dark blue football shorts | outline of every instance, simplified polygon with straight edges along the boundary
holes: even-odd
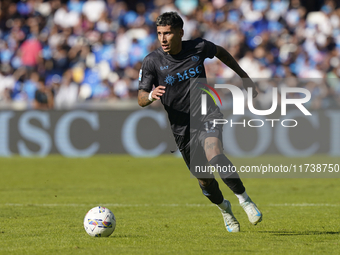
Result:
[[[205,139],[209,137],[217,137],[221,141],[223,146],[222,136],[223,130],[223,125],[217,125],[214,127],[212,122],[205,122],[203,126],[199,129],[190,129],[190,134],[184,135],[185,136],[178,135],[174,135],[176,143],[189,170],[197,178],[212,178],[211,173],[198,172],[198,167],[202,167],[206,166],[208,162],[205,153],[204,149]]]

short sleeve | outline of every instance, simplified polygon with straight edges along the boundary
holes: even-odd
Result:
[[[142,64],[142,66],[139,72],[139,90],[142,89],[148,92],[152,91],[153,85],[156,85],[156,77],[155,73],[153,69],[153,66],[149,58],[145,58]]]
[[[216,45],[213,43],[209,41],[205,40],[203,40],[204,42],[204,50],[208,58],[214,58],[215,54],[216,56],[217,50]]]

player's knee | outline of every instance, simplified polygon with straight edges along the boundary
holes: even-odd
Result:
[[[212,159],[218,155],[223,154],[223,151],[222,151],[218,149],[217,149],[213,151],[210,151],[206,152],[206,157],[208,162],[212,160]]]
[[[211,149],[207,149],[205,150],[206,156],[208,162],[212,160],[212,159],[218,155],[223,154],[223,150],[221,146],[215,146],[215,147]]]
[[[208,138],[205,140],[205,144],[204,148],[207,160],[209,161],[216,156],[222,154],[223,152],[222,144],[221,143],[218,138],[213,137],[215,138]]]
[[[199,183],[200,181],[201,186],[206,187],[210,185],[213,181],[215,179],[198,179]]]

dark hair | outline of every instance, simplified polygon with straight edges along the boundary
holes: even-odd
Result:
[[[40,76],[38,81],[44,84],[45,84],[45,77]]]
[[[184,23],[182,19],[178,14],[177,12],[166,12],[162,14],[156,19],[156,26],[165,26],[169,25],[173,28],[175,29],[180,28],[182,29]]]

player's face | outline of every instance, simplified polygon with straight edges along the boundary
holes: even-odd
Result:
[[[169,54],[173,55],[177,54],[181,51],[182,47],[182,45],[183,29],[178,28],[176,29],[170,28],[172,27],[168,25],[166,26],[157,26],[158,41],[159,40],[160,41],[163,51]]]

